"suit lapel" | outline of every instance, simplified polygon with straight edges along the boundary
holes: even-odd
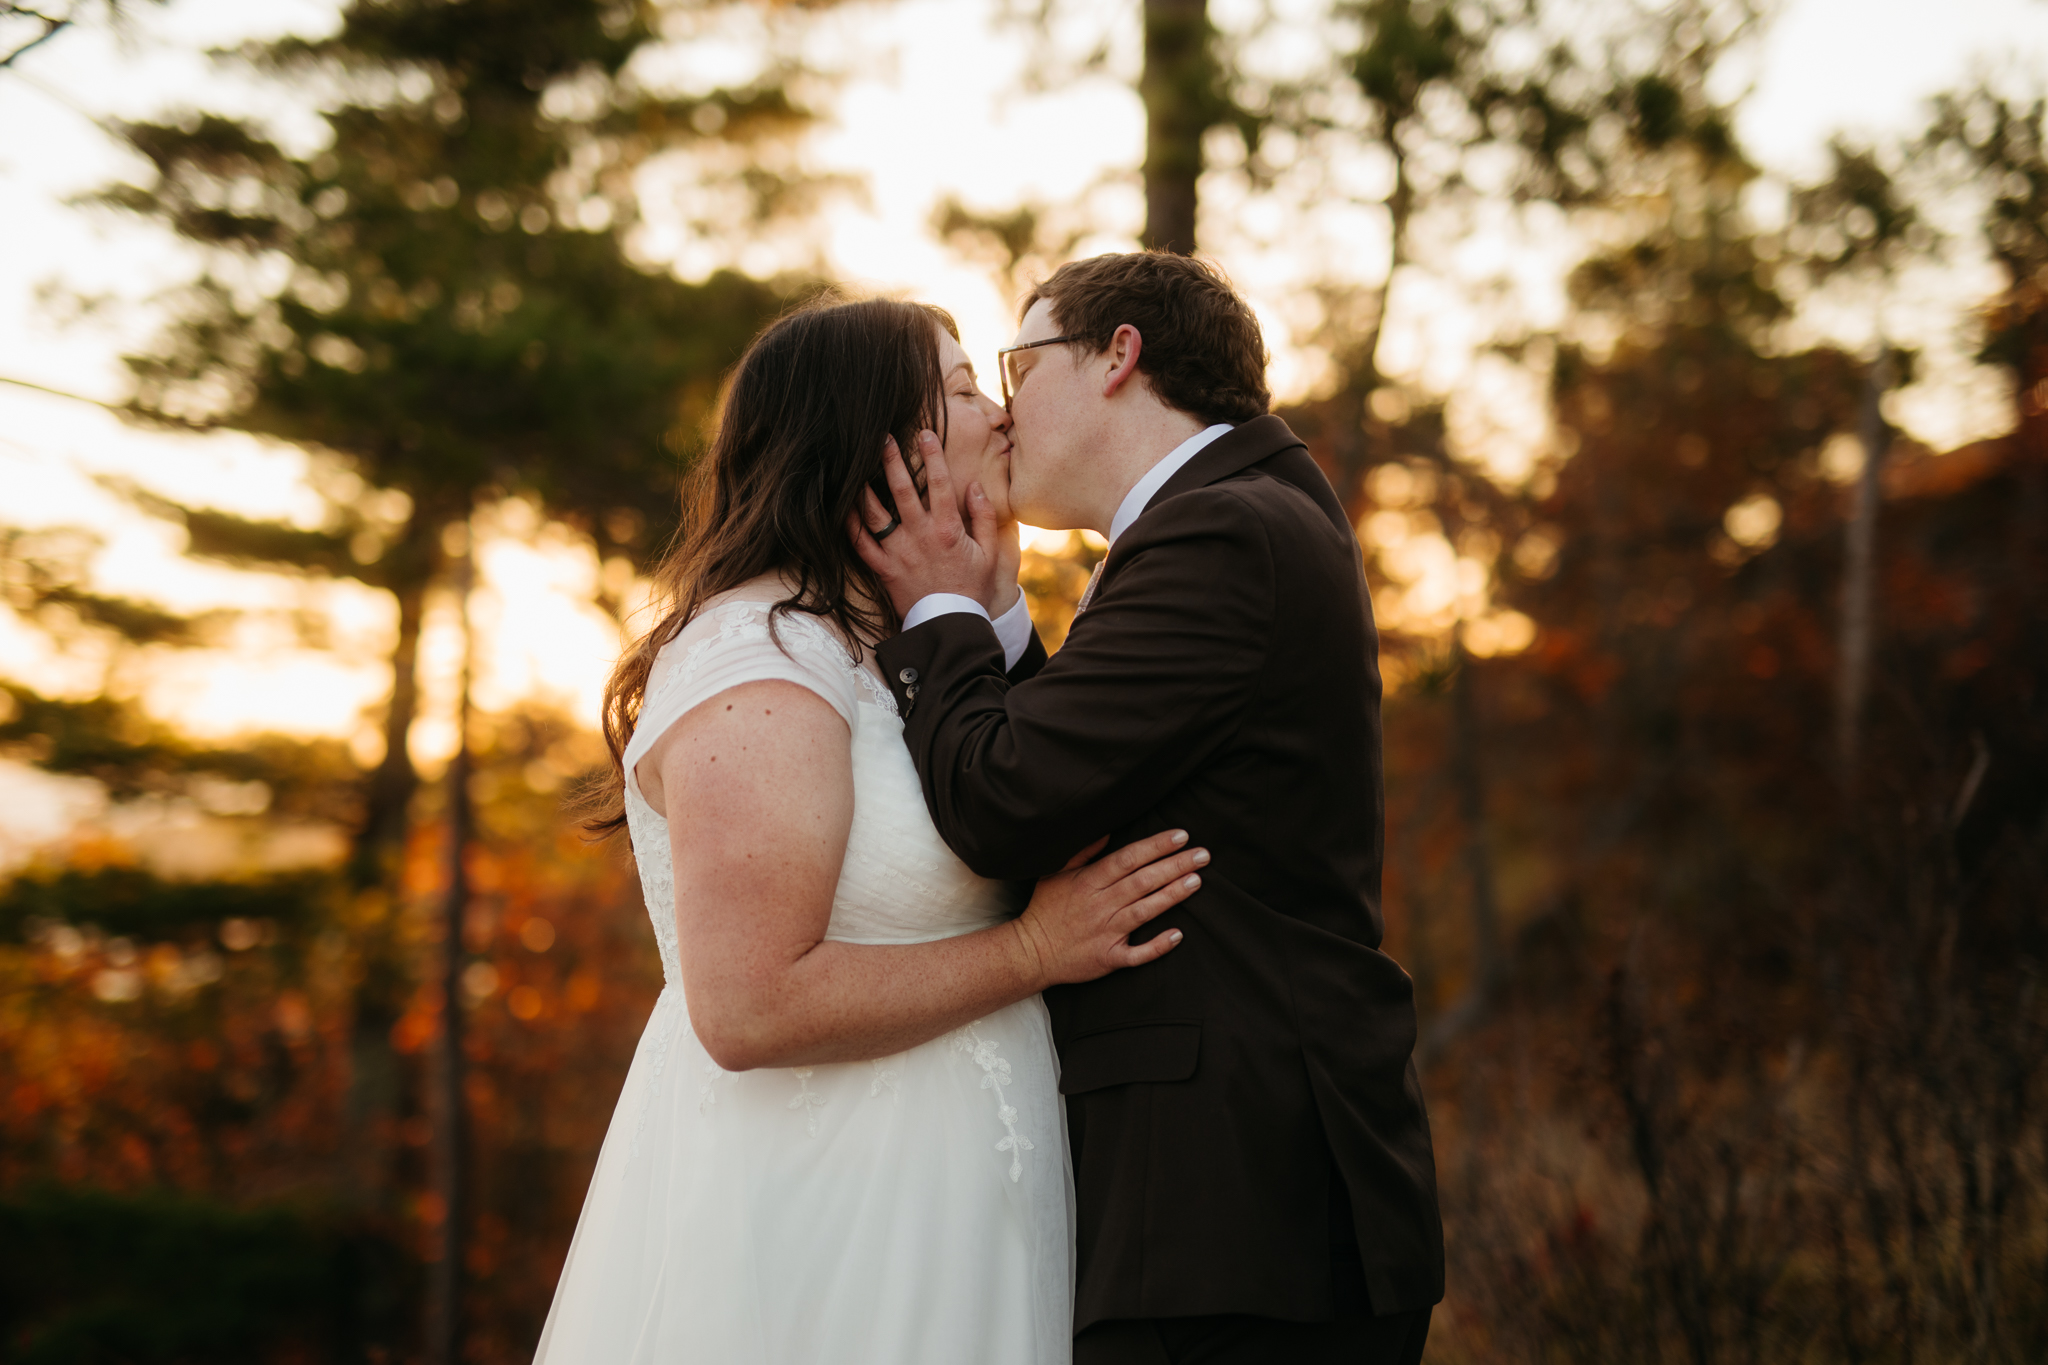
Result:
[[[1168,479],[1100,561],[1081,592],[1081,602],[1072,617],[1077,623],[1103,590],[1139,537],[1130,533],[1167,499],[1221,482],[1256,465],[1264,472],[1303,491],[1342,534],[1354,534],[1334,491],[1302,440],[1279,418],[1268,412],[1214,439]]]
[[[1299,438],[1277,416],[1266,414],[1240,425],[1205,447],[1163,485],[1144,509],[1149,512],[1173,496],[1222,481],[1256,464],[1267,464],[1267,472],[1302,489],[1339,528],[1350,534],[1349,522],[1333,490]]]
[[[1129,546],[1138,540],[1130,532],[1172,497],[1220,482],[1258,464],[1266,474],[1293,484],[1307,494],[1343,534],[1350,537],[1353,532],[1334,491],[1302,442],[1279,417],[1266,414],[1245,423],[1213,441],[1166,481],[1092,574],[1075,615],[1075,625],[1120,566]]]
[[[1146,510],[1157,507],[1169,498],[1225,479],[1291,445],[1302,444],[1279,418],[1268,413],[1241,424],[1213,441],[1166,481],[1148,503]]]

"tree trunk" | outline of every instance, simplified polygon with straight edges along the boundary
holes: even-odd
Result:
[[[1453,783],[1465,833],[1464,857],[1470,885],[1473,946],[1469,981],[1459,1000],[1435,1018],[1421,1038],[1415,1054],[1418,1065],[1427,1069],[1454,1040],[1482,1024],[1506,976],[1506,959],[1502,938],[1498,901],[1485,826],[1483,778],[1480,768],[1476,708],[1472,690],[1472,660],[1463,647],[1463,621],[1452,630],[1452,659]]]
[[[1839,660],[1837,681],[1836,756],[1843,785],[1853,783],[1859,761],[1863,712],[1867,694],[1874,627],[1877,523],[1882,495],[1880,480],[1889,432],[1879,406],[1892,381],[1893,365],[1888,352],[1881,353],[1868,375],[1859,432],[1865,455],[1853,512],[1847,528]]]
[[[366,785],[364,810],[346,871],[355,900],[353,919],[360,962],[351,1027],[349,1088],[345,1103],[344,1184],[359,1207],[381,1208],[394,1197],[389,1168],[390,1139],[403,1081],[390,1035],[412,986],[406,950],[398,938],[392,896],[408,835],[410,807],[419,783],[407,744],[418,706],[417,661],[427,587],[431,580],[440,518],[427,508],[417,506],[398,543],[386,553],[387,583],[398,604],[398,636],[391,655],[392,689],[384,721],[385,755]]]
[[[1460,810],[1466,833],[1465,853],[1471,889],[1474,942],[1471,993],[1476,1000],[1486,1002],[1500,985],[1505,973],[1499,910],[1486,832],[1483,783],[1480,768],[1476,710],[1472,687],[1472,660],[1463,647],[1463,622],[1453,632],[1454,769]]]
[[[1399,445],[1398,423],[1378,418],[1370,407],[1371,395],[1386,382],[1378,360],[1383,343],[1395,279],[1409,258],[1409,234],[1415,200],[1406,152],[1396,128],[1390,127],[1385,142],[1394,162],[1395,185],[1387,200],[1390,234],[1386,279],[1382,285],[1373,322],[1356,349],[1344,357],[1346,380],[1334,404],[1337,415],[1336,430],[1332,446],[1341,481],[1338,496],[1350,515],[1358,515],[1365,477],[1378,463],[1394,457]]]
[[[434,540],[440,530],[440,519],[424,506],[415,510],[399,542],[387,553],[388,583],[399,609],[398,635],[391,657],[392,689],[384,723],[385,753],[367,788],[364,813],[351,858],[351,881],[358,890],[387,885],[406,840],[409,806],[419,783],[408,749],[409,733],[418,711],[417,660],[426,591],[432,577]]]
[[[1394,185],[1387,199],[1389,222],[1389,247],[1385,282],[1382,287],[1378,309],[1369,334],[1361,348],[1359,384],[1367,393],[1381,384],[1384,375],[1377,361],[1385,334],[1392,291],[1397,275],[1410,259],[1410,235],[1415,203],[1414,190],[1407,151],[1401,139],[1401,128],[1390,121],[1385,140],[1394,168]]]
[[[1143,172],[1148,213],[1143,238],[1144,246],[1186,254],[1196,249],[1197,184],[1202,168],[1202,137],[1214,121],[1216,84],[1206,0],[1144,0],[1144,67],[1139,89],[1147,113],[1147,144]]]
[[[448,865],[442,918],[443,938],[441,962],[442,1020],[434,1058],[432,1115],[435,1141],[434,1187],[441,1210],[438,1255],[430,1267],[426,1358],[434,1365],[455,1365],[463,1359],[463,1288],[466,1266],[468,1206],[468,1129],[465,1097],[466,1075],[463,1020],[464,931],[469,892],[464,858],[472,827],[471,799],[470,702],[474,647],[468,603],[473,582],[473,561],[466,552],[455,573],[465,650],[457,716],[458,746],[447,772]]]

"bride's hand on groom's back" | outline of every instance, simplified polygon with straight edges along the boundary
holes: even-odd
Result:
[[[1038,882],[1029,906],[1014,924],[1044,985],[1078,983],[1158,959],[1180,942],[1182,933],[1173,929],[1135,945],[1129,937],[1160,914],[1190,897],[1202,882],[1196,871],[1210,861],[1206,848],[1186,848],[1186,831],[1166,831],[1126,846],[1099,860],[1091,861],[1107,842],[1106,837],[1078,853],[1063,871]]]

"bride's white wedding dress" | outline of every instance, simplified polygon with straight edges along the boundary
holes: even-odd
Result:
[[[768,601],[726,599],[703,612],[658,656],[626,760],[628,824],[666,980],[633,1061],[601,1153],[535,1360],[546,1365],[833,1365],[1051,1365],[1071,1358],[1072,1198],[1055,1056],[1045,1009],[1035,996],[898,1055],[861,1062],[728,1073],[712,1061],[691,1031],[682,991],[668,831],[630,776],[655,738],[692,707],[740,683],[773,678],[801,684],[829,701],[849,725],[855,809],[826,937],[856,944],[912,944],[975,931],[1009,914],[1002,886],[976,877],[943,843],[928,817],[891,694],[821,622],[798,613],[781,616],[770,639]]]

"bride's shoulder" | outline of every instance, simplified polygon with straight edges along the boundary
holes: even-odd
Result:
[[[730,662],[776,655],[799,659],[814,655],[844,665],[852,654],[839,630],[830,621],[802,611],[776,611],[776,607],[791,596],[792,588],[777,575],[763,575],[709,598],[660,650],[653,669],[657,677],[695,671],[719,661]]]
[[[705,599],[686,628],[696,627],[719,619],[734,618],[748,613],[763,615],[790,596],[790,586],[777,574],[771,573],[757,576]]]

